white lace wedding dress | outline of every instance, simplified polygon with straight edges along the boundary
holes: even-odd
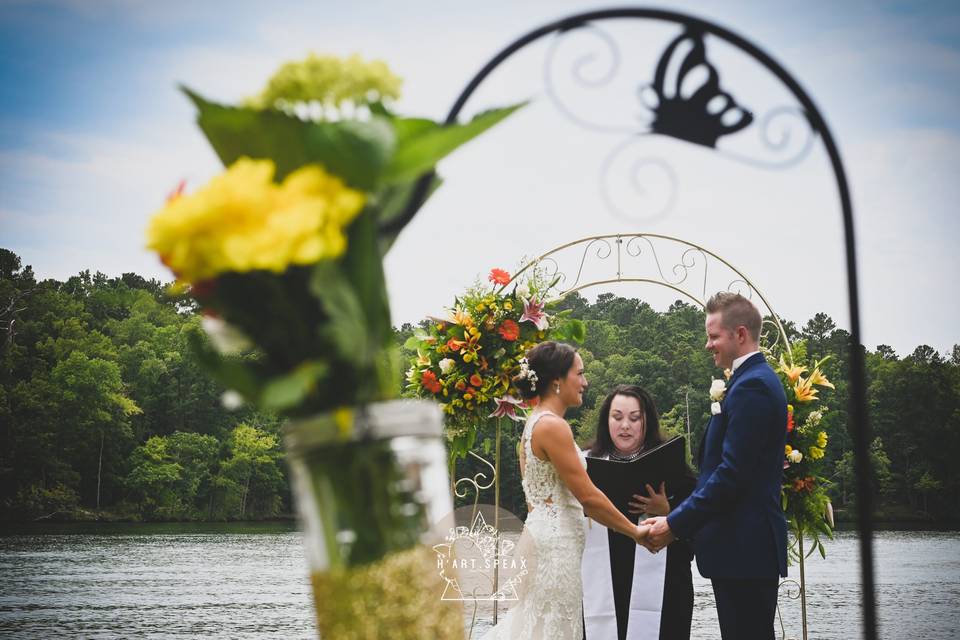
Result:
[[[544,415],[555,415],[548,411],[535,411],[528,417],[522,436],[525,458],[525,469],[522,482],[527,502],[532,508],[526,520],[525,530],[535,545],[532,576],[528,576],[519,598],[499,624],[483,636],[483,640],[583,640],[581,561],[585,543],[584,514],[580,504],[559,477],[553,465],[536,457],[531,449],[531,437],[538,420]],[[586,462],[583,452],[573,445],[585,468]]]

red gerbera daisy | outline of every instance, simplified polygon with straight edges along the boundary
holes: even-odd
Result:
[[[497,268],[493,268],[490,273],[488,277],[490,281],[501,285],[505,285],[509,283],[511,279],[510,275],[507,271]]]
[[[499,335],[506,341],[514,341],[518,339],[520,332],[519,326],[513,319],[507,319],[502,322],[498,330]]]
[[[428,370],[423,372],[421,379],[421,385],[432,393],[436,394],[441,390],[441,386],[434,372]]]

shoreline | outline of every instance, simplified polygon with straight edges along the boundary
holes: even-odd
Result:
[[[0,522],[0,535],[12,535],[36,533],[57,533],[59,529],[64,533],[101,533],[122,532],[131,528],[155,529],[158,534],[166,531],[177,532],[215,533],[218,529],[227,532],[267,532],[284,530],[291,531],[298,529],[296,516],[282,516],[276,518],[256,520],[206,521],[184,521],[180,520],[158,521],[113,520],[46,520],[6,521]],[[873,532],[890,531],[915,531],[960,532],[960,520],[946,521],[914,520],[876,520],[873,524]],[[851,520],[837,521],[834,531],[849,532],[857,530],[856,522]]]

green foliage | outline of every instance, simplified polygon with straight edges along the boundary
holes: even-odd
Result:
[[[395,95],[400,85],[383,64],[310,55],[305,61],[284,65],[261,96],[239,107],[216,104],[187,89],[182,89],[198,109],[198,123],[225,167],[245,157],[274,161],[277,182],[306,165],[319,165],[351,187],[364,193],[365,208],[347,227],[347,250],[337,261],[321,261],[306,267],[288,266],[281,274],[259,271],[219,274],[198,301],[248,337],[256,348],[256,358],[222,356],[196,342],[199,360],[221,384],[227,385],[257,407],[289,416],[305,416],[349,405],[391,398],[395,395],[394,374],[396,363],[382,259],[399,230],[382,232],[383,224],[404,210],[415,181],[451,152],[509,116],[521,105],[484,112],[469,122],[444,125],[427,120],[395,117],[379,99]],[[341,109],[343,103],[365,106],[364,111]],[[425,193],[430,194],[440,183],[434,180]],[[326,119],[327,109],[337,111],[335,118]],[[362,99],[373,91],[381,98]]]
[[[0,517],[21,519],[94,517],[98,506],[104,517],[171,519],[239,518],[224,505],[239,501],[217,484],[221,466],[230,456],[227,444],[233,427],[244,420],[276,435],[277,419],[244,410],[233,416],[219,404],[224,389],[211,382],[201,370],[187,343],[199,331],[198,318],[178,303],[164,297],[162,284],[129,273],[117,278],[84,272],[64,282],[49,280],[37,282],[30,267],[23,267],[15,253],[0,249],[0,313],[0,355]],[[269,476],[270,497],[248,500],[244,517],[260,518],[289,511],[289,494],[282,479],[284,471],[277,456]]]
[[[39,281],[14,253],[0,248],[0,518],[75,518],[96,510],[98,483],[102,515],[143,519],[225,519],[270,517],[291,510],[278,442],[278,418],[244,409],[232,414],[219,404],[224,388],[207,379],[188,343],[200,329],[190,301],[165,299],[162,284],[129,273],[115,279],[85,271],[65,281]],[[924,345],[903,358],[883,344],[866,353],[869,409],[875,440],[871,449],[874,494],[880,517],[891,514],[944,520],[954,518],[960,485],[960,348],[947,357]],[[607,390],[617,383],[637,383],[649,388],[659,409],[664,432],[685,431],[688,415],[694,455],[709,416],[709,384],[718,374],[703,347],[703,313],[695,307],[679,302],[659,313],[641,301],[601,294],[594,305],[574,294],[551,310],[583,322],[587,329],[582,352],[589,384],[583,406],[567,414],[583,444],[594,436],[598,407]],[[819,428],[827,432],[830,443],[823,460],[829,495],[842,518],[855,507],[852,441],[847,428],[848,333],[818,315],[793,337],[805,339],[808,359],[824,359],[824,372],[836,386]],[[516,453],[520,428],[504,420],[501,488],[505,505],[517,514],[525,513]],[[489,469],[470,457],[457,462],[457,478]],[[484,424],[466,446],[477,449],[494,436],[493,424]],[[418,328],[406,324],[386,338],[402,346]],[[384,365],[384,374],[399,390],[402,376]],[[481,498],[492,503],[492,489]]]

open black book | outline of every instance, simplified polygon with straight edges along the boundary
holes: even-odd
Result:
[[[682,482],[687,470],[685,459],[684,436],[677,436],[643,453],[635,460],[628,462],[587,457],[588,474],[592,481],[611,501],[619,510],[633,519],[636,517],[627,513],[629,502],[634,494],[647,495],[645,485],[649,483],[655,490],[659,490],[660,483],[665,481],[668,497],[672,495],[671,486],[676,486]]]

